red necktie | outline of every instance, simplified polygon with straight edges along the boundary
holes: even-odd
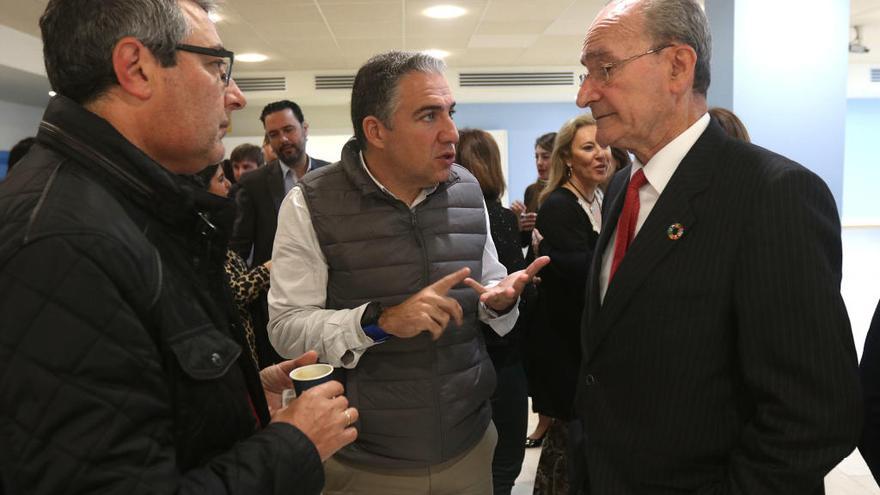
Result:
[[[627,188],[624,204],[617,225],[617,229],[614,253],[609,278],[609,284],[612,279],[628,248],[634,238],[636,225],[640,208],[639,193],[639,189],[648,182],[642,170],[644,169],[639,169],[632,177]]]

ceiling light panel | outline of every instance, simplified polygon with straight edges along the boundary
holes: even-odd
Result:
[[[428,8],[422,11],[425,16],[436,19],[451,19],[461,17],[467,13],[467,9],[453,5],[437,5]]]
[[[254,63],[266,61],[269,57],[267,55],[260,53],[250,52],[252,53],[241,53],[235,55],[235,61],[250,63]]]
[[[444,50],[436,49],[428,49],[426,50],[422,50],[421,52],[438,59],[444,59],[450,55],[450,52]]]

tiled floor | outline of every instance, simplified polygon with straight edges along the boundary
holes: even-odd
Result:
[[[849,312],[856,347],[860,357],[866,333],[880,294],[880,263],[877,258],[880,253],[880,228],[855,228],[843,230],[843,278],[841,290]],[[880,488],[874,480],[857,450],[829,473],[825,480],[826,495],[880,495]],[[532,493],[535,472],[540,452],[540,448],[526,449],[526,456],[521,473],[512,492],[513,495],[526,495]],[[538,416],[531,414],[529,420],[529,431],[533,431]]]

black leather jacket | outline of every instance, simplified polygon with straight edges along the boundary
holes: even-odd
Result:
[[[0,187],[0,483],[0,490],[10,494],[111,493],[137,494],[194,493],[319,493],[323,485],[323,470],[316,449],[300,431],[286,424],[268,424],[268,415],[256,368],[243,349],[243,340],[222,275],[228,228],[224,202],[203,200],[188,179],[170,174],[123,138],[110,124],[66,98],[55,97],[48,106],[33,149]]]

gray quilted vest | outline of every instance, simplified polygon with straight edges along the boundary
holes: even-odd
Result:
[[[482,256],[487,234],[481,190],[474,177],[456,164],[447,180],[414,209],[380,190],[362,167],[357,143],[353,139],[344,146],[341,161],[309,173],[299,182],[309,207],[316,234],[329,268],[326,308],[330,309],[353,308],[369,301],[380,301],[385,307],[395,305],[444,276],[467,265],[478,280],[482,270]],[[346,371],[346,396],[360,414],[358,441],[336,454],[344,460],[373,467],[412,468],[442,463],[470,449],[482,438],[491,418],[489,399],[495,388],[495,372],[484,345],[477,318],[478,298],[473,290],[461,284],[449,292],[464,309],[464,324],[460,327],[451,322],[441,337],[433,342],[426,331],[410,340],[393,337],[365,351],[356,368]]]

